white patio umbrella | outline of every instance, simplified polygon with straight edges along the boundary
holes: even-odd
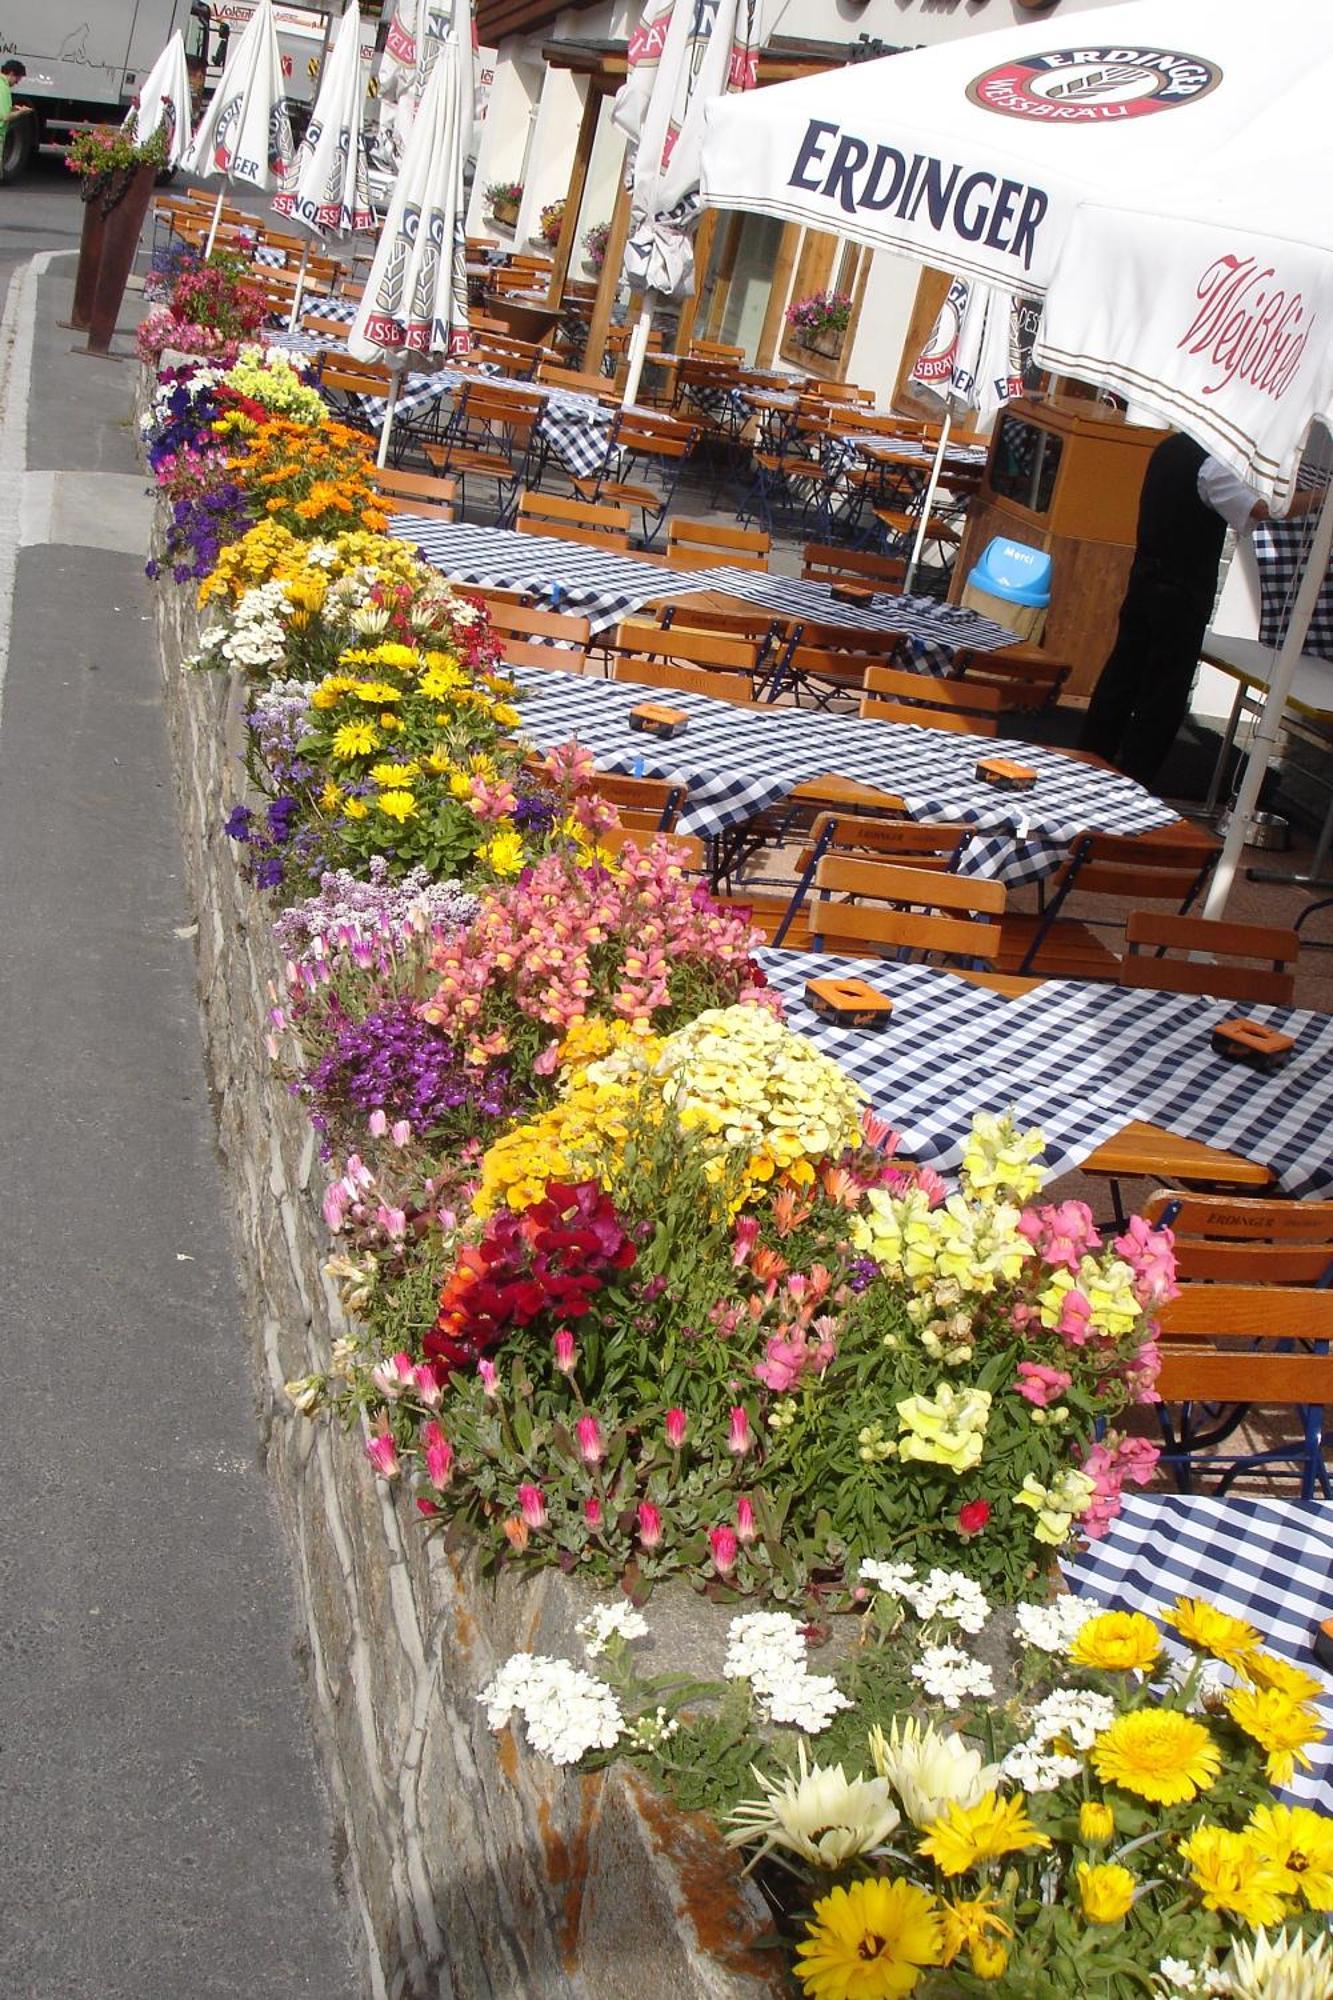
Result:
[[[142,147],[165,123],[168,129],[166,164],[173,169],[179,166],[190,143],[192,118],[190,86],[182,35],[179,30],[172,36],[139,90],[137,106],[129,115],[133,121],[135,142]]]
[[[451,34],[442,46],[409,139],[364,294],[348,336],[348,352],[362,360],[386,360],[396,369],[380,436],[378,463],[385,464],[402,369],[410,355],[464,354],[470,349],[463,216],[463,161],[470,116],[470,89],[464,85],[465,61],[457,37]]]
[[[1302,443],[1313,421],[1333,415],[1333,351],[1323,334],[1333,312],[1333,214],[1326,201],[1333,150],[1326,107],[1333,87],[1333,11],[1321,0],[1281,0],[1258,34],[1252,0],[1131,0],[1077,17],[1077,31],[1045,21],[821,75],[709,107],[701,177],[705,202],[774,214],[1048,298],[1038,362],[1113,387],[1187,431],[1281,509],[1292,491]],[[1324,510],[1206,907],[1213,914],[1224,903],[1333,540],[1333,511]]]
[[[907,382],[915,392],[943,403],[943,419],[904,583],[910,592],[927,534],[935,493],[939,484],[955,411],[975,411],[984,421],[1022,393],[1036,315],[1034,304],[973,280],[955,277]]]
[[[221,184],[204,254],[211,254],[227,185],[235,182],[264,192],[275,188],[289,168],[294,152],[271,0],[260,0],[239,38],[233,43],[219,84],[196,132],[182,165],[204,181],[219,176]]]
[[[301,225],[315,237],[343,237],[373,227],[362,125],[364,93],[360,56],[362,25],[358,7],[353,3],[342,16],[306,132],[289,173],[272,203],[275,212]],[[294,327],[299,315],[310,248],[309,237],[303,249],[288,325]]]
[[[653,313],[659,300],[688,296],[694,288],[693,238],[702,208],[698,185],[705,105],[729,90],[746,90],[756,81],[758,48],[762,37],[761,0],[651,0],[628,48],[628,77],[614,101],[613,120],[634,142],[628,170],[631,189],[630,227],[624,266],[632,291],[640,294],[640,309],[631,340],[623,401],[630,406],[637,393]]]

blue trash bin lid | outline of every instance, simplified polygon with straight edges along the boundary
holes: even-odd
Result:
[[[1051,591],[1051,559],[1049,553],[1003,538],[995,538],[988,546],[968,576],[968,584],[1005,601],[1026,607],[1043,608],[1049,606]]]

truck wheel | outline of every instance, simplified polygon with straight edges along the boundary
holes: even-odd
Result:
[[[28,169],[38,142],[37,119],[31,114],[10,122],[5,134],[3,153],[0,157],[0,183],[9,184],[21,177]]]

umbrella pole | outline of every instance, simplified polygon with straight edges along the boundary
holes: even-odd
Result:
[[[655,294],[646,289],[643,294],[638,318],[634,326],[628,348],[626,380],[622,397],[622,407],[632,407],[637,397],[652,324],[655,302]]]
[[[926,537],[935,494],[938,487],[951,426],[951,412],[946,408],[935,455],[925,492],[913,547],[904,581],[904,592],[911,592]]]
[[[376,462],[377,467],[383,468],[387,463],[389,441],[401,383],[401,370],[395,369],[392,374],[384,418],[382,423]]]
[[[204,254],[205,261],[212,255],[225,197],[226,183],[225,178],[220,185],[218,194],[206,242]]]
[[[304,245],[288,322],[288,332],[294,331],[299,317],[303,295],[303,291],[310,253],[310,242],[308,237]]]
[[[1333,548],[1333,483],[1326,492],[1301,584],[1250,745],[1239,790],[1232,808],[1224,843],[1203,907],[1204,917],[1220,916],[1228,900],[1271,751],[1275,745],[1289,689],[1303,649]]]

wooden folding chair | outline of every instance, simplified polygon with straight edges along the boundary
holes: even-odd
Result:
[[[456,480],[465,506],[468,480],[495,483],[497,527],[509,523],[521,487],[531,465],[535,432],[542,413],[542,398],[534,391],[495,388],[485,377],[467,381],[458,391],[452,417],[442,437],[424,441],[421,447],[429,461]]]
[[[860,711],[861,717],[901,723],[911,723],[955,732],[990,737],[997,735],[1001,698],[998,691],[977,684],[913,673],[873,664],[865,669]]]
[[[502,659],[510,666],[527,666],[581,673],[585,671],[590,637],[590,623],[586,617],[546,611],[515,604],[503,604],[488,594],[487,602],[491,629],[500,645]]]
[[[1094,833],[1076,838],[1064,863],[1050,881],[1040,885],[1041,907],[1035,916],[1012,912],[1006,921],[999,971],[1024,975],[1112,980],[1118,978],[1122,960],[1098,931],[1109,926],[1118,929],[1132,909],[1148,901],[1166,902],[1183,917],[1205,885],[1221,846],[1214,834],[1185,820],[1171,826],[1131,836]],[[1075,891],[1103,907],[1076,918],[1065,914],[1069,898]],[[1104,906],[1118,904],[1123,915]]]
[[[562,388],[597,397],[600,401],[607,402],[614,400],[614,390],[606,377],[564,367],[548,362],[542,362],[537,371],[537,381],[547,387]]]
[[[617,505],[595,505],[526,488],[518,493],[515,526],[520,532],[557,538],[608,550],[629,551],[631,518],[627,508]]]
[[[679,569],[726,567],[768,572],[772,537],[761,532],[673,515],[668,519],[666,553],[669,565]]]
[[[1007,890],[1002,883],[983,878],[969,878],[885,862],[825,853],[815,872],[815,895],[807,910],[814,948],[845,956],[888,956],[992,965],[997,957]]]
[[[1294,970],[1300,947],[1299,934],[1289,929],[1135,910],[1128,916],[1125,933],[1128,953],[1118,966],[1121,986],[1209,996],[1252,1004],[1292,1005],[1294,993]]]
[[[804,546],[801,575],[804,580],[841,584],[852,583],[874,586],[877,591],[896,593],[901,592],[906,570],[905,561],[867,551],[811,542]]]
[[[622,620],[610,641],[608,650],[613,659],[628,658],[639,664],[655,660],[705,671],[714,675],[732,677],[752,699],[760,680],[764,656],[763,641],[683,626],[673,621],[668,627],[639,619]]]
[[[370,479],[373,487],[391,506],[391,512],[422,516],[452,522],[455,518],[456,489],[454,481],[384,466],[372,468]]]
[[[593,787],[599,795],[617,808],[621,826],[631,832],[668,833],[672,831],[685,799],[685,787],[669,781],[607,773],[599,770],[594,774]]]
[[[983,685],[995,688],[1001,693],[1001,710],[1036,711],[1053,707],[1071,670],[1068,664],[1054,659],[1039,648],[1025,645],[1015,645],[988,652],[963,647],[955,653],[955,663],[959,676],[975,686]]]
[[[746,677],[739,673],[714,672],[672,662],[622,656],[613,663],[611,678],[618,682],[665,690],[694,693],[740,706],[754,706],[755,697]]]
[[[639,511],[642,546],[651,548],[667,516],[685,463],[695,449],[699,427],[668,415],[646,414],[638,410],[623,410],[613,421],[601,470],[591,478],[571,477],[571,484],[580,499],[593,504],[607,503]],[[658,474],[656,485],[646,476],[651,472]]]

